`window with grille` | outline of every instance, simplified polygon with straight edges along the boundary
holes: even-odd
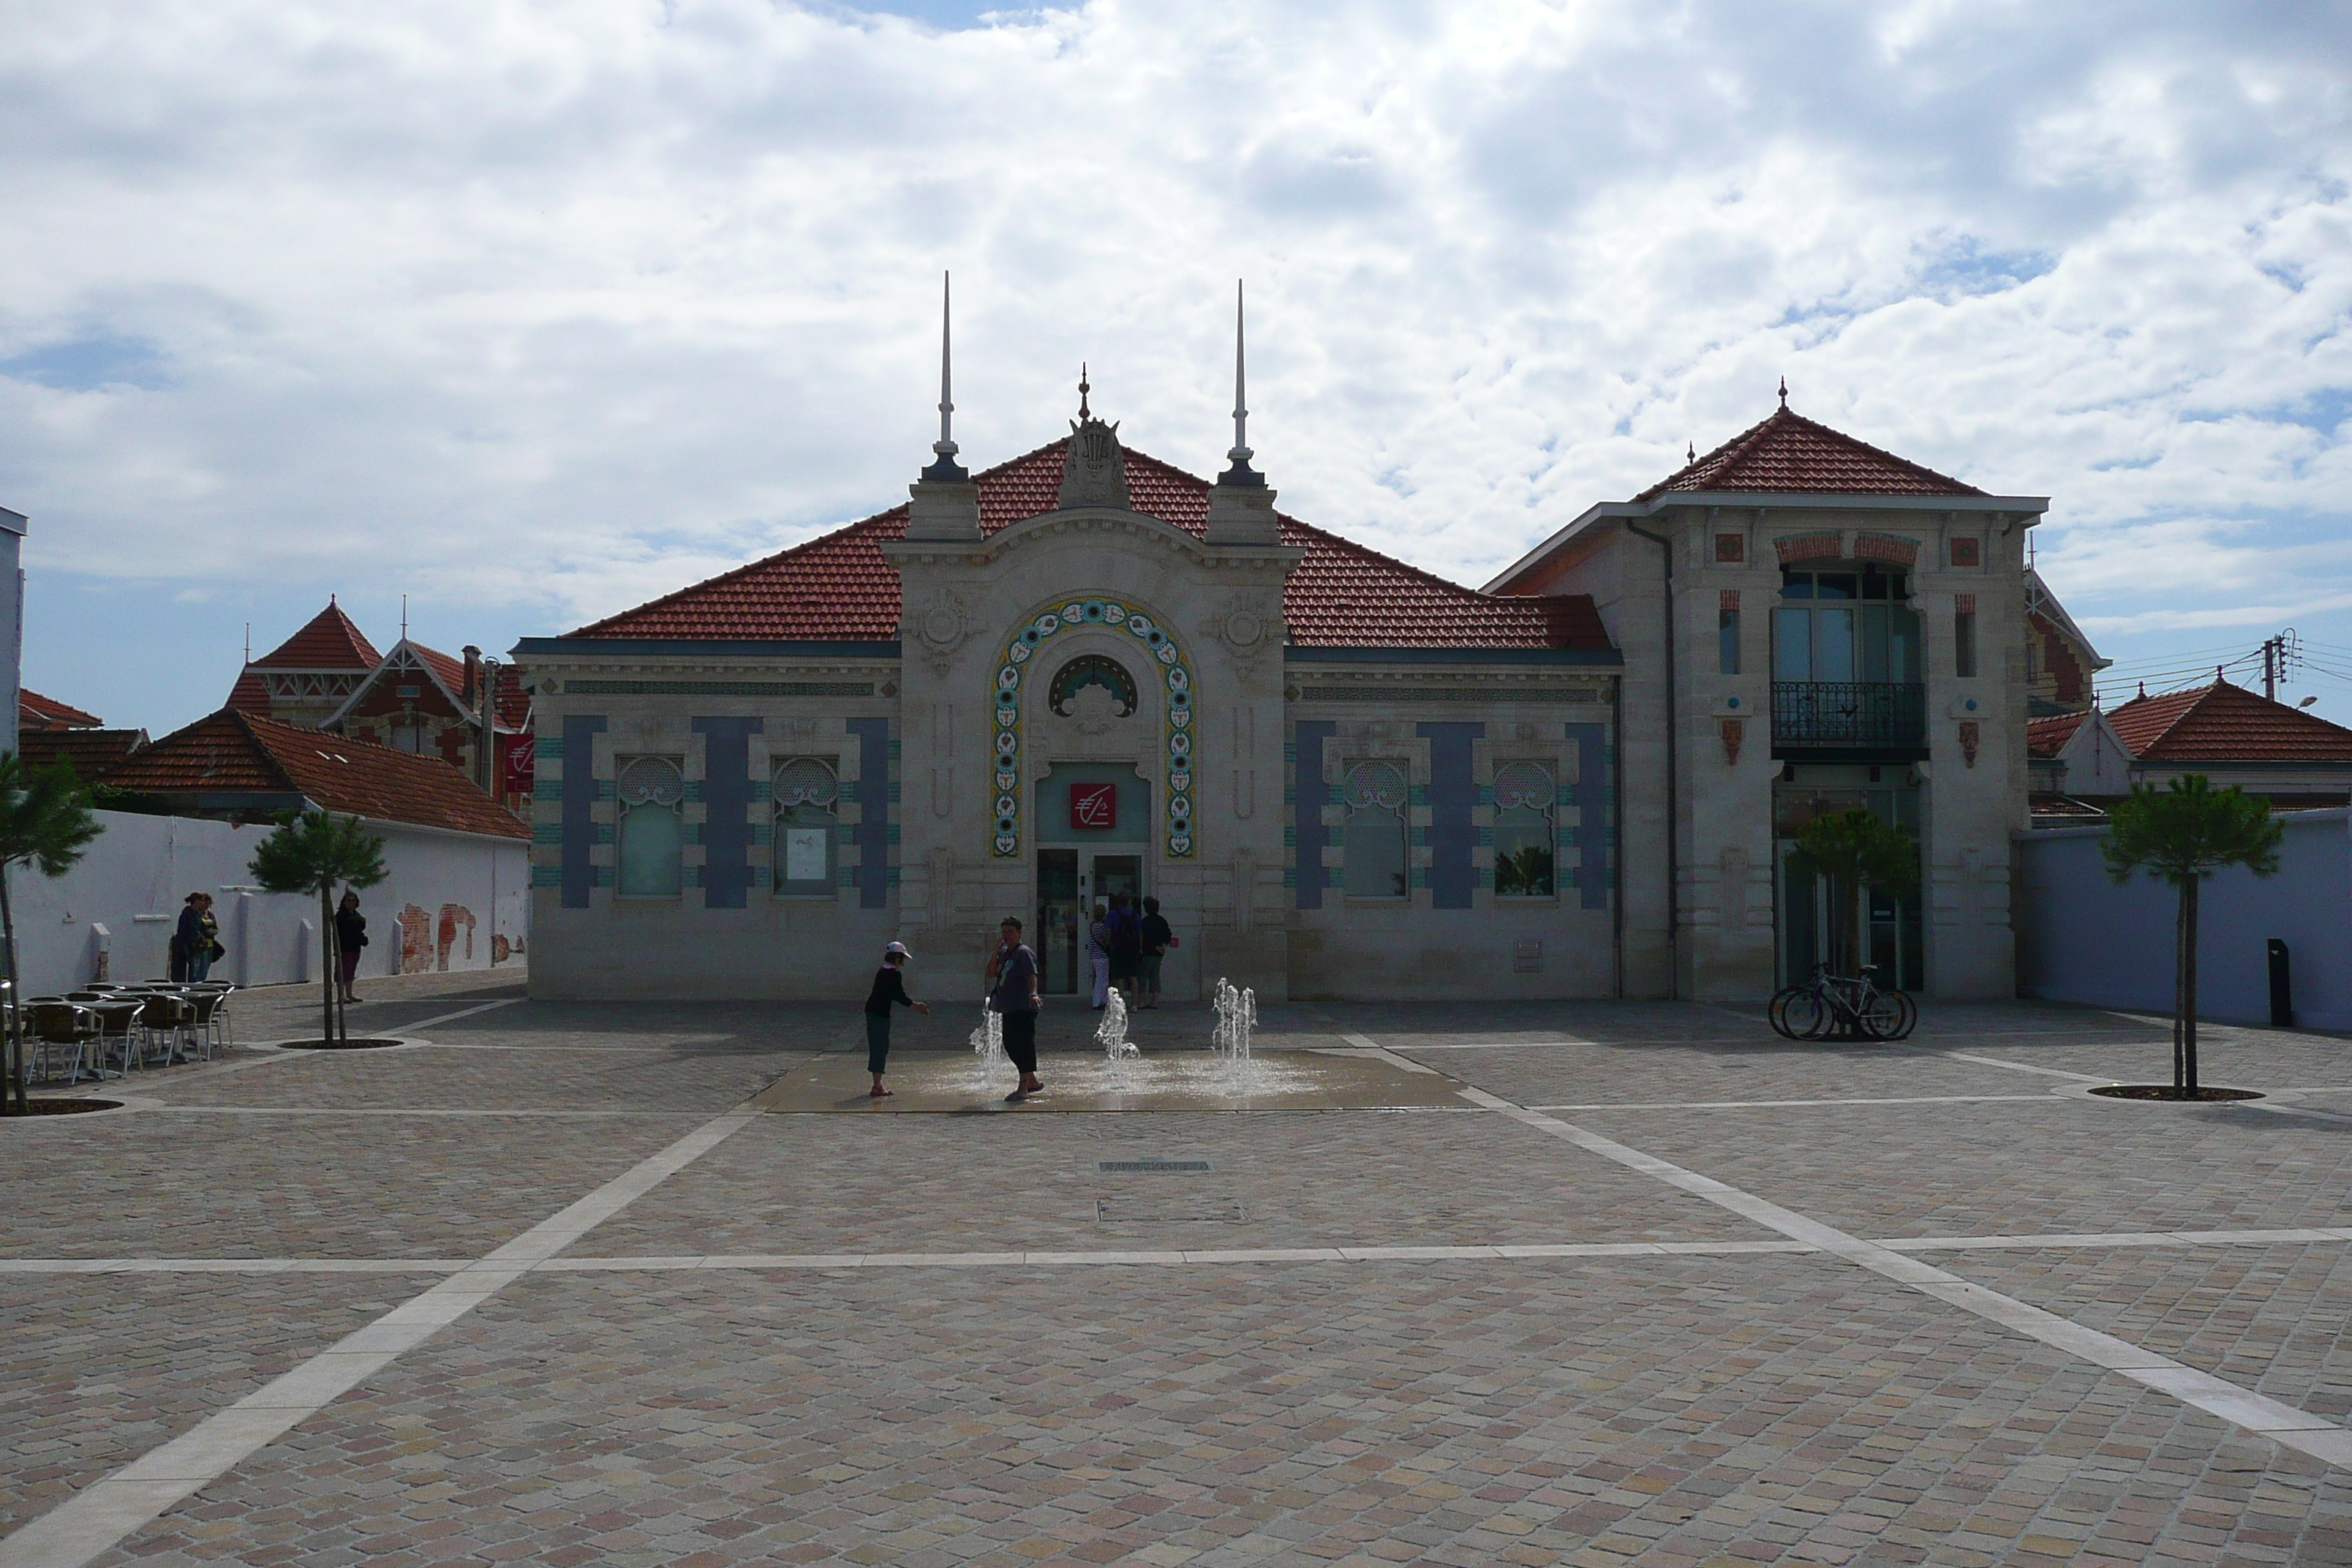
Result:
[[[1556,786],[1550,769],[1538,763],[1513,763],[1496,770],[1494,786],[1494,889],[1497,897],[1550,897],[1556,893]]]
[[[1343,839],[1345,891],[1351,897],[1402,898],[1409,895],[1409,780],[1403,763],[1386,761],[1360,761],[1348,767],[1341,796],[1346,812]]]
[[[773,784],[775,889],[783,893],[830,894],[835,889],[836,859],[835,845],[840,789],[836,770],[830,759],[795,756],[777,763]]]
[[[682,759],[671,756],[616,757],[616,890],[623,896],[675,896],[682,887],[683,809],[685,792]]]

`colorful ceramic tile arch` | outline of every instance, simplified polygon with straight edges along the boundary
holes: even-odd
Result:
[[[1034,616],[1005,648],[995,673],[993,744],[995,756],[992,852],[997,858],[1016,858],[1022,852],[1022,719],[1028,666],[1052,637],[1066,627],[1121,628],[1161,670],[1166,689],[1164,849],[1171,858],[1190,858],[1193,853],[1192,799],[1193,757],[1192,676],[1171,631],[1156,619],[1111,598],[1069,598]]]

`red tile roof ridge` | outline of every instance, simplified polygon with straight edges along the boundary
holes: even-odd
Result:
[[[103,729],[103,720],[92,714],[21,687],[17,697],[20,727],[28,720],[37,721],[32,727]]]
[[[381,662],[381,656],[331,596],[330,605],[272,651],[249,662],[247,668],[335,669],[372,669]]]
[[[1611,647],[1588,595],[1489,595],[1278,512],[1285,541],[1307,552],[1285,587],[1285,616],[1294,642],[1306,646]],[[778,638],[784,640],[885,640],[898,635],[900,593],[898,576],[876,546],[903,531],[909,508],[901,504],[566,634],[573,637]],[[1055,510],[1066,436],[976,475],[985,534]],[[1205,531],[1211,483],[1129,447],[1125,456],[1133,508],[1197,538]],[[1351,571],[1372,580],[1360,584],[1348,581]]]
[[[1983,497],[1985,491],[1789,410],[1785,404],[1764,419],[1633,498],[1635,502],[1645,502],[1668,490],[1744,489],[1883,493],[1934,493]],[[1899,489],[1884,491],[1814,471],[1815,483],[1716,483],[1776,442],[1785,443],[1806,437],[1823,438],[1851,455],[1865,458],[1894,470],[1892,476],[1907,481]]]
[[[2352,730],[2221,679],[2202,687],[2136,698],[2108,711],[2105,717],[2137,760],[2172,763],[2263,761],[2352,762]]]
[[[2029,720],[2027,729],[2029,752],[2053,756],[2063,748],[2091,716],[2089,710],[2079,712],[2046,716]]]

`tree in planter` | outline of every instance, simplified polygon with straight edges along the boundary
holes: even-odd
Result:
[[[29,1113],[25,1053],[18,1006],[21,994],[7,872],[18,864],[34,864],[47,878],[58,878],[81,858],[89,842],[103,831],[68,761],[61,757],[48,770],[26,770],[17,753],[0,753],[0,943],[4,943],[10,1002],[5,1036],[5,1083],[0,1083],[0,1110],[16,1116]]]
[[[338,885],[360,889],[381,884],[389,875],[383,859],[383,837],[367,829],[357,816],[338,816],[320,811],[289,813],[280,818],[280,826],[257,845],[248,870],[257,886],[272,893],[316,892],[320,902],[323,992],[321,1044],[339,1043],[346,1038],[340,999],[340,956],[331,900]]]
[[[1859,806],[1817,816],[1799,832],[1794,845],[1831,883],[1830,944],[1835,962],[1849,974],[1859,973],[1861,944],[1856,904],[1864,889],[1883,889],[1899,897],[1915,891],[1918,882],[1918,859],[1915,840],[1866,808]]]
[[[2174,1089],[2186,1095],[2197,1091],[2197,942],[2199,896],[2201,882],[2223,868],[2243,865],[2258,879],[2276,874],[2284,825],[2273,817],[2267,800],[2247,796],[2236,786],[2216,792],[2203,774],[2171,779],[2163,789],[2139,784],[2109,811],[2109,832],[2101,848],[2111,878],[2120,885],[2142,869],[2178,890],[2175,957]]]

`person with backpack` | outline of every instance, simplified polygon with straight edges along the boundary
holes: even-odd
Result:
[[[1144,914],[1137,933],[1139,952],[1137,986],[1139,1008],[1156,1009],[1160,1006],[1162,960],[1167,951],[1181,944],[1167,920],[1161,915],[1160,900],[1149,896],[1142,900]]]

